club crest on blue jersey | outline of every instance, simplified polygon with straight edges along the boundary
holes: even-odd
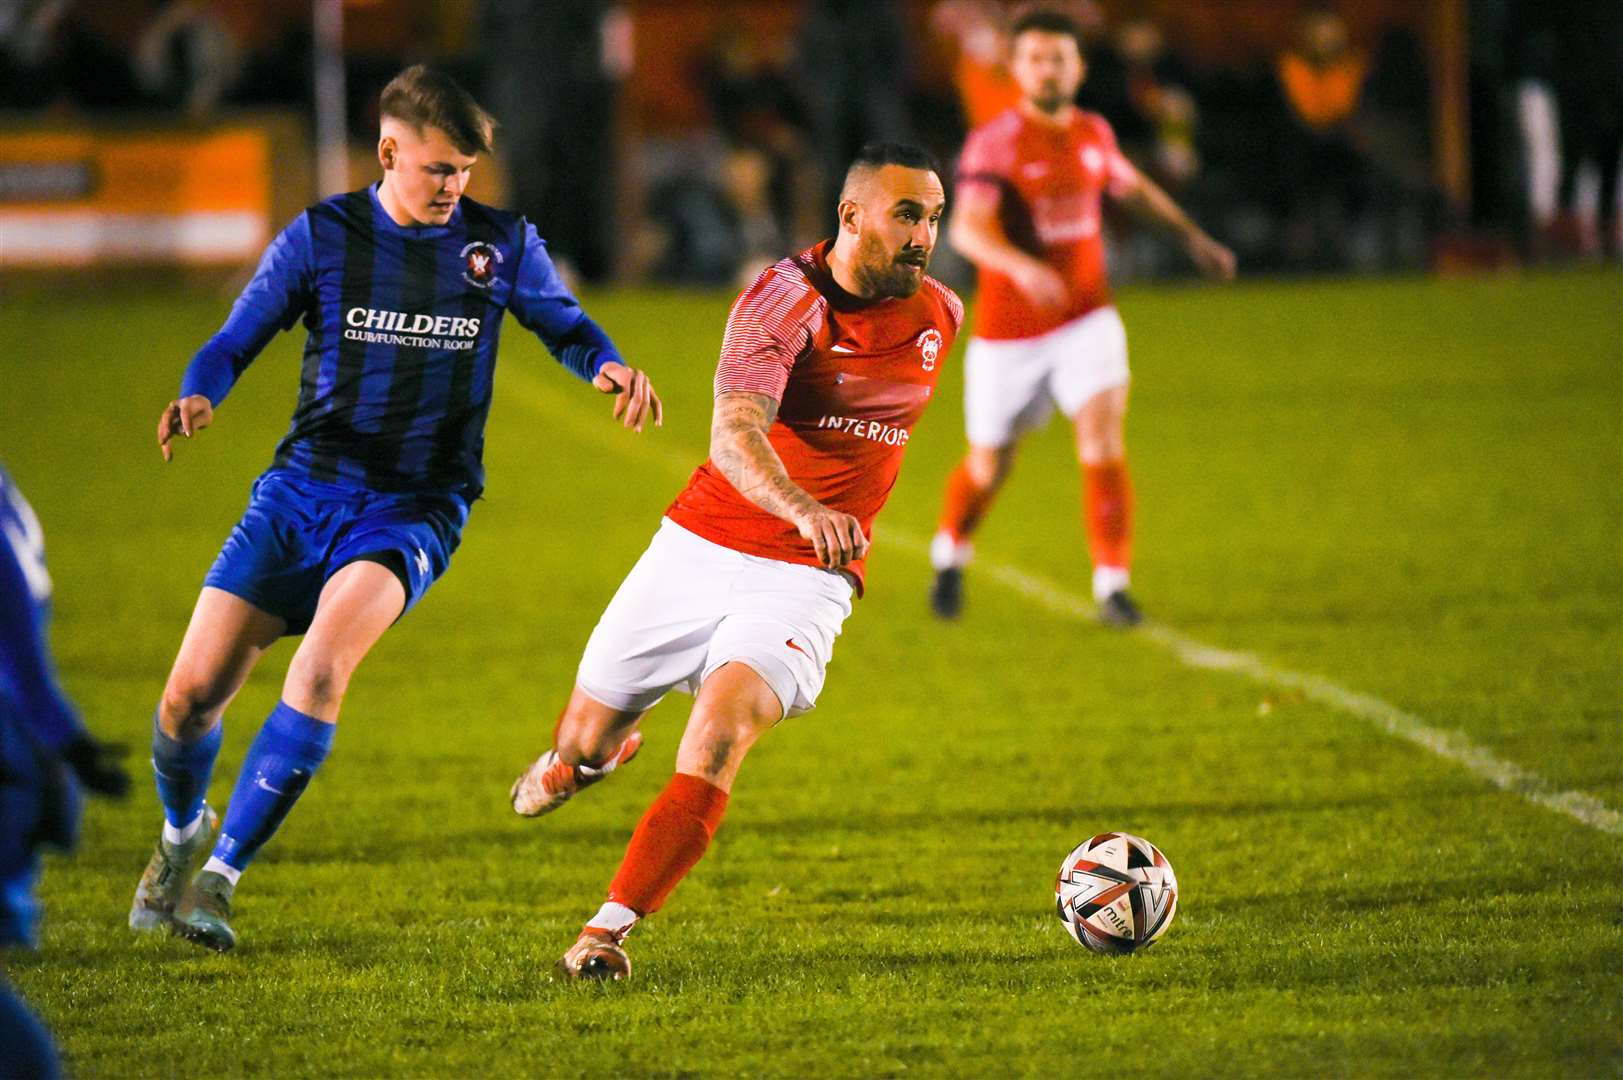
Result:
[[[460,254],[465,263],[463,277],[469,284],[482,289],[488,289],[495,281],[497,267],[503,260],[502,252],[493,245],[483,241],[473,241],[463,247]]]

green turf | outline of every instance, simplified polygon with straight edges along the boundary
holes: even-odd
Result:
[[[55,1027],[79,1076],[510,1075],[1623,1075],[1623,841],[1512,796],[1354,717],[1217,672],[1192,671],[1152,644],[1059,616],[973,573],[965,621],[942,627],[925,616],[926,565],[909,540],[927,535],[962,432],[956,352],[880,529],[869,594],[845,628],[819,710],[772,733],[750,757],[713,850],[661,914],[631,938],[635,981],[608,989],[554,985],[546,971],[599,900],[637,815],[666,779],[688,699],[675,696],[649,719],[643,757],[555,817],[527,823],[506,810],[507,783],[545,743],[587,632],[705,444],[710,371],[730,296],[628,293],[596,297],[591,307],[663,390],[671,421],[639,440],[609,426],[604,402],[565,377],[510,323],[487,446],[490,483],[450,574],[360,669],[331,762],[238,890],[240,950],[215,958],[174,940],[132,940],[122,922],[159,817],[144,771],[129,805],[93,807],[80,853],[48,864],[43,951],[12,960],[12,977]],[[1122,299],[1137,377],[1130,439],[1140,507],[1137,591],[1150,614],[1187,633],[1381,697],[1550,780],[1622,806],[1623,377],[1617,273],[1522,278],[1129,291]],[[223,314],[223,299],[144,290],[80,296],[63,289],[8,298],[0,386],[0,454],[42,514],[59,593],[56,642],[67,682],[98,731],[144,747],[151,710],[202,575],[285,425],[295,391],[298,342],[284,336],[244,378],[215,427],[162,467],[150,431],[186,357]],[[1051,879],[1071,845],[1107,828],[1144,833],[1167,851],[1184,887],[1177,923],[1149,954],[1114,962],[1083,953],[1052,918]],[[979,543],[983,555],[1086,593],[1074,464],[1059,426],[1033,439]],[[233,708],[212,798],[222,803],[255,727],[275,699],[290,648],[272,653]]]

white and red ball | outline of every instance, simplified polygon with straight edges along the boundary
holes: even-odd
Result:
[[[1086,948],[1103,954],[1122,955],[1149,947],[1166,932],[1176,912],[1178,888],[1174,870],[1162,852],[1144,838],[1124,833],[1097,834],[1075,848],[1067,857],[1056,879],[1057,913],[1071,935]]]

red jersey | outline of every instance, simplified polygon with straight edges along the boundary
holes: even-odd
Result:
[[[1094,113],[1078,110],[1064,127],[1034,119],[1015,107],[969,133],[958,164],[957,184],[987,187],[999,195],[999,219],[1005,234],[1012,244],[1052,265],[1068,282],[1070,298],[1065,308],[1051,310],[1036,308],[1008,277],[985,269],[979,271],[976,336],[990,340],[1039,336],[1111,302],[1101,227],[1101,195],[1108,191],[1114,198],[1127,194],[1137,182],[1137,173],[1120,152],[1108,121]]]
[[[857,518],[866,536],[893,488],[912,429],[928,402],[963,317],[963,304],[952,290],[929,276],[913,297],[864,301],[844,291],[834,280],[827,262],[830,240],[766,269],[737,300],[729,316],[713,391],[767,394],[781,403],[767,436],[792,480],[822,504]],[[820,565],[814,550],[793,525],[757,507],[737,491],[711,460],[706,460],[666,512],[675,523],[708,540],[744,553],[799,564]],[[865,579],[865,559],[849,564],[860,595]]]

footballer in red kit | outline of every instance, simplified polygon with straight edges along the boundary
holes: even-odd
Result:
[[[780,400],[776,422],[766,435],[790,476],[816,501],[852,515],[866,536],[895,483],[911,430],[930,400],[943,357],[962,318],[962,304],[948,288],[928,276],[913,296],[878,306],[842,292],[828,266],[829,241],[769,268],[738,300],[730,317],[714,393],[744,392]],[[793,563],[821,565],[821,558],[792,522],[769,513],[737,491],[712,459],[701,466],[667,512],[669,519],[696,535],[742,552]],[[858,556],[843,567],[861,594],[866,558]]]
[[[938,170],[927,152],[883,142],[865,147],[845,176],[836,237],[769,268],[738,298],[729,316],[715,379],[710,455],[670,506],[653,540],[613,597],[586,645],[572,694],[554,731],[553,744],[512,786],[512,807],[525,817],[546,814],[631,759],[641,747],[640,720],[669,690],[682,689],[696,698],[677,752],[675,775],[638,824],[604,903],[558,964],[565,978],[624,978],[631,969],[622,941],[638,920],[654,912],[708,848],[747,750],[774,724],[814,708],[840,628],[865,586],[865,566],[874,522],[895,484],[912,430],[928,403],[964,313],[957,295],[925,273],[946,202]]]
[[[972,556],[972,538],[1012,466],[1019,438],[1047,420],[1057,406],[1074,427],[1083,477],[1083,510],[1093,567],[1093,591],[1102,621],[1115,626],[1134,626],[1142,617],[1129,592],[1132,492],[1125,460],[1124,425],[1129,377],[1125,331],[1110,295],[1102,230],[1102,203],[1106,197],[1178,236],[1194,263],[1208,275],[1226,280],[1235,274],[1235,256],[1198,227],[1167,194],[1122,156],[1108,121],[1073,104],[1086,71],[1076,24],[1059,12],[1038,9],[1016,19],[1010,30],[1010,69],[1023,95],[1020,103],[971,132],[960,156],[951,243],[979,269],[976,326],[965,356],[965,418],[969,452],[949,477],[931,557],[936,573],[930,600],[937,615],[951,619],[962,612],[964,572]]]

